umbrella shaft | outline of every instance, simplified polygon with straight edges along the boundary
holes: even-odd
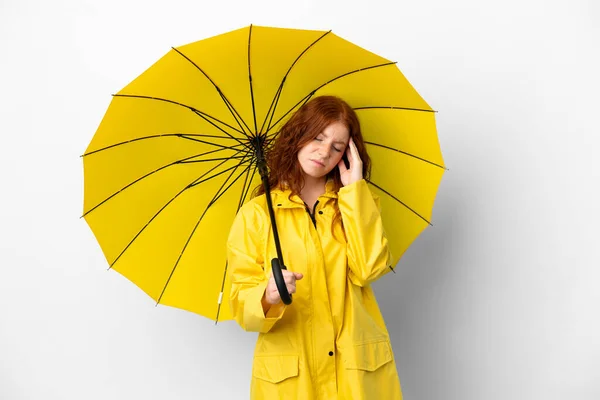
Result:
[[[281,248],[278,231],[273,208],[272,201],[270,193],[270,188],[268,175],[267,170],[266,163],[262,154],[258,154],[259,170],[263,184],[267,202],[269,214],[273,231],[274,238],[276,249],[277,255],[282,269],[286,269],[283,258]]]

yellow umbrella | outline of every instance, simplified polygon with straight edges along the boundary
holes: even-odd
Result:
[[[315,96],[336,95],[348,102],[357,112],[372,161],[370,185],[381,198],[383,218],[395,265],[413,240],[428,226],[438,186],[445,169],[437,137],[433,111],[406,79],[394,63],[355,45],[330,32],[250,26],[173,49],[115,95],[84,155],[84,217],[95,235],[110,266],[137,285],[158,303],[185,309],[215,320],[232,319],[228,301],[226,241],[233,218],[260,182],[257,161],[283,123],[302,105]]]

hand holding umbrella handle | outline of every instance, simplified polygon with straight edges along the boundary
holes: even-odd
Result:
[[[288,292],[286,284],[281,270],[286,269],[285,265],[281,264],[278,258],[273,258],[271,264],[272,262],[272,270],[274,279],[282,301],[284,304],[288,305],[292,303],[292,295]]]

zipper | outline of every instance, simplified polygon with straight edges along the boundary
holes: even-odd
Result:
[[[305,204],[305,208],[309,215],[312,221],[315,228],[316,228],[316,219],[315,214],[316,208],[319,202],[319,200],[317,200],[311,213],[310,209],[306,203],[303,204]]]

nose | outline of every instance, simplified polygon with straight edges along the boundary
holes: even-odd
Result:
[[[317,150],[318,156],[325,159],[329,158],[330,151],[329,146],[325,145],[321,145]]]

